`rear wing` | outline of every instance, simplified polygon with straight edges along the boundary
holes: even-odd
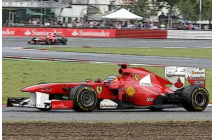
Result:
[[[175,91],[175,90],[182,89],[185,85],[185,81],[187,80],[191,85],[195,85],[195,84],[204,86],[205,88],[205,69],[201,68],[183,67],[165,67],[165,76],[172,84],[173,85],[169,88],[171,89]]]

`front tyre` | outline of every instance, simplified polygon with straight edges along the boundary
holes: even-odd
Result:
[[[74,101],[73,109],[76,111],[82,111],[86,112],[91,111],[96,108],[97,102],[98,100],[96,91],[90,86],[86,85],[79,85],[77,86],[73,89],[71,91],[69,95],[69,99]]]
[[[184,90],[182,94],[182,103],[184,108],[188,111],[203,111],[207,106],[209,102],[209,94],[207,90],[203,86],[197,85],[191,85],[184,89]]]

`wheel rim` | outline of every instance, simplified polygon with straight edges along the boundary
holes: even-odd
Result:
[[[95,97],[92,91],[86,90],[81,94],[80,100],[83,106],[84,104],[85,107],[89,107],[93,105],[95,100]]]
[[[198,106],[204,106],[206,102],[206,100],[205,93],[203,92],[197,92],[195,95],[195,104]]]

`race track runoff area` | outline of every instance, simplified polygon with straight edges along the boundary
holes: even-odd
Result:
[[[81,140],[85,139],[90,140],[99,140],[103,139],[122,140],[120,139],[127,140],[149,140],[158,139],[171,140],[173,139],[178,140],[182,139],[183,140],[199,140],[206,139],[204,140],[212,139],[212,121],[192,122],[188,122],[182,121],[184,122],[124,122],[120,123],[116,122],[104,122],[106,123],[100,122],[99,123],[93,122],[89,123],[73,122],[33,122],[27,123],[23,122],[21,123],[13,122],[3,123],[2,138],[4,139],[17,140],[22,139],[36,140],[49,139],[53,140],[55,139],[66,140],[64,139]]]

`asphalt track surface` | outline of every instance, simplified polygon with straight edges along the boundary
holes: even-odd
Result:
[[[50,58],[70,60],[79,60],[96,61],[105,62],[124,63],[147,64],[153,65],[176,66],[200,67],[203,68],[212,68],[212,60],[210,59],[182,58],[178,57],[169,57],[147,56],[124,55],[108,54],[103,54],[85,53],[63,52],[38,51],[36,50],[20,50],[21,47],[31,47],[29,46],[40,47],[45,45],[38,45],[26,44],[32,38],[8,37],[3,37],[2,42],[3,40],[2,47],[3,45],[2,52],[2,57],[11,56],[23,57],[38,58]],[[212,40],[170,40],[172,39],[165,40],[151,39],[153,40],[143,39],[105,39],[83,38],[68,38],[68,43],[66,46],[80,46],[103,47],[169,47],[184,48],[182,49],[189,48],[212,48]],[[66,47],[63,45],[55,45],[61,47]]]
[[[116,110],[112,111],[106,110],[96,110],[92,112],[82,113],[84,112],[75,112],[71,110],[56,110],[45,112],[40,111],[35,108],[28,108],[6,107],[2,107],[2,120],[5,121],[148,121],[191,120],[212,120],[212,107],[207,107],[207,109],[202,112],[188,112],[182,108],[172,109],[165,109],[160,112],[152,112],[149,110]],[[177,58],[171,57],[157,57],[125,55],[98,54],[82,53],[60,52],[41,51],[31,50],[26,51],[18,49],[16,48],[25,47],[36,46],[41,47],[41,45],[31,45],[26,43],[32,38],[10,37],[2,37],[2,57],[11,56],[27,57],[36,58],[52,58],[65,59],[84,60],[109,62],[120,62],[133,63],[146,64],[163,65],[186,66],[194,66],[208,68],[212,68],[212,60],[210,59]],[[81,38],[68,38],[68,46],[80,46],[103,47],[164,47],[193,48],[212,48],[212,40],[175,40],[131,39],[103,39]],[[59,47],[65,45],[56,45]]]
[[[141,109],[133,110],[135,109],[121,110],[95,110],[91,112],[76,112],[72,110],[53,110],[48,112],[44,112],[39,110],[35,108],[28,108],[8,107],[3,107],[2,110],[2,120],[5,121],[82,121],[88,122],[99,121],[133,121],[187,121],[208,120],[212,120],[212,107],[207,107],[204,111],[200,112],[189,112],[182,108],[169,109],[165,109],[159,112],[153,112],[147,109]]]
[[[212,40],[191,40],[171,39],[136,39],[110,38],[67,38],[68,40],[68,44],[65,46],[85,46],[83,45],[94,47],[174,47],[181,48],[179,47],[196,48],[212,48]],[[31,37],[3,37],[2,39],[4,48],[5,47],[16,47],[29,46],[33,46],[31,45],[27,45],[27,41],[29,41],[33,38]]]

